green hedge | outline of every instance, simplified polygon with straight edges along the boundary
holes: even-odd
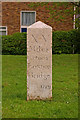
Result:
[[[52,53],[55,54],[62,54],[60,53],[72,54],[73,52],[76,53],[80,53],[80,30],[73,30],[69,31],[65,32],[67,31],[56,31],[52,33]],[[27,37],[26,33],[16,33],[12,35],[2,36],[2,54],[6,54],[10,55],[8,54],[17,55],[26,55],[27,53],[26,47],[27,45],[26,46]]]
[[[26,33],[16,33],[12,35],[2,36],[2,54],[5,54],[3,55],[7,54],[10,55],[8,54],[17,55],[25,55],[27,53],[26,50],[26,43],[27,39],[26,41],[27,36]]]
[[[53,32],[52,39],[52,52],[55,53],[59,53],[57,54],[64,53],[70,54],[74,52],[75,53],[79,53],[80,51],[80,47],[79,49],[80,43],[80,30],[72,30],[70,31],[59,31]]]

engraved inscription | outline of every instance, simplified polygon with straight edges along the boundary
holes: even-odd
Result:
[[[39,74],[35,74],[32,72],[27,75],[31,78],[41,78],[45,80],[49,79],[50,77],[50,75],[48,73],[47,75],[42,73],[42,72]]]
[[[45,48],[41,46],[29,46],[29,50],[31,51],[40,52],[48,52],[50,50],[47,48]]]
[[[36,56],[32,58],[33,60],[37,59],[38,60],[48,60],[48,57],[46,56],[42,57]]]
[[[28,64],[30,68],[43,69],[50,69],[52,67],[49,65],[30,65],[30,63],[28,63]]]
[[[34,35],[32,34],[33,39],[34,37],[35,42],[37,42],[37,41]],[[43,34],[42,36],[46,43],[46,39]]]
[[[37,43],[37,41],[36,39],[33,34],[32,36]]]
[[[46,43],[46,40],[43,34],[42,36]]]
[[[51,86],[47,85],[48,86],[44,85],[41,85],[41,88],[46,89],[51,89]]]
[[[44,65],[46,66],[42,65],[36,65],[31,67],[32,68],[38,68],[39,69],[40,68],[41,69],[43,68],[48,69],[52,67],[49,65]]]

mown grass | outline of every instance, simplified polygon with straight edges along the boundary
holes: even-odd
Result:
[[[78,56],[76,53],[75,55],[69,54],[63,54],[59,55],[53,55],[52,64],[52,81],[53,90],[52,88],[53,96],[52,101],[44,100],[46,101],[36,101],[38,100],[30,101],[26,101],[27,95],[27,85],[26,74],[27,66],[26,62],[27,60],[26,56],[16,55],[3,55],[2,62],[2,78],[2,86],[3,90],[2,99],[2,113],[3,118],[77,118],[78,116]]]

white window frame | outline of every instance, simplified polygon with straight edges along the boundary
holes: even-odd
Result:
[[[0,27],[4,28],[2,27],[5,27],[6,29],[0,29],[0,33],[2,31],[5,31],[6,32],[6,36],[7,35],[7,26],[1,26]]]
[[[20,31],[21,33],[21,28],[27,28],[28,26],[21,25],[22,21],[22,12],[34,12],[35,14],[35,23],[36,21],[36,11],[21,11],[20,14]]]

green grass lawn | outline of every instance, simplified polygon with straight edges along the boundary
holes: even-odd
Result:
[[[64,54],[60,55],[53,55],[52,63],[52,83],[53,81],[52,85],[53,89],[52,88],[53,96],[52,101],[47,101],[49,100],[43,101],[36,101],[38,100],[30,101],[26,101],[27,95],[27,87],[26,72],[27,66],[26,62],[27,57],[26,56],[18,55],[3,55],[2,62],[2,86],[3,90],[2,99],[2,114],[3,118],[77,118],[78,116],[78,56],[76,53],[75,55],[69,54]]]

